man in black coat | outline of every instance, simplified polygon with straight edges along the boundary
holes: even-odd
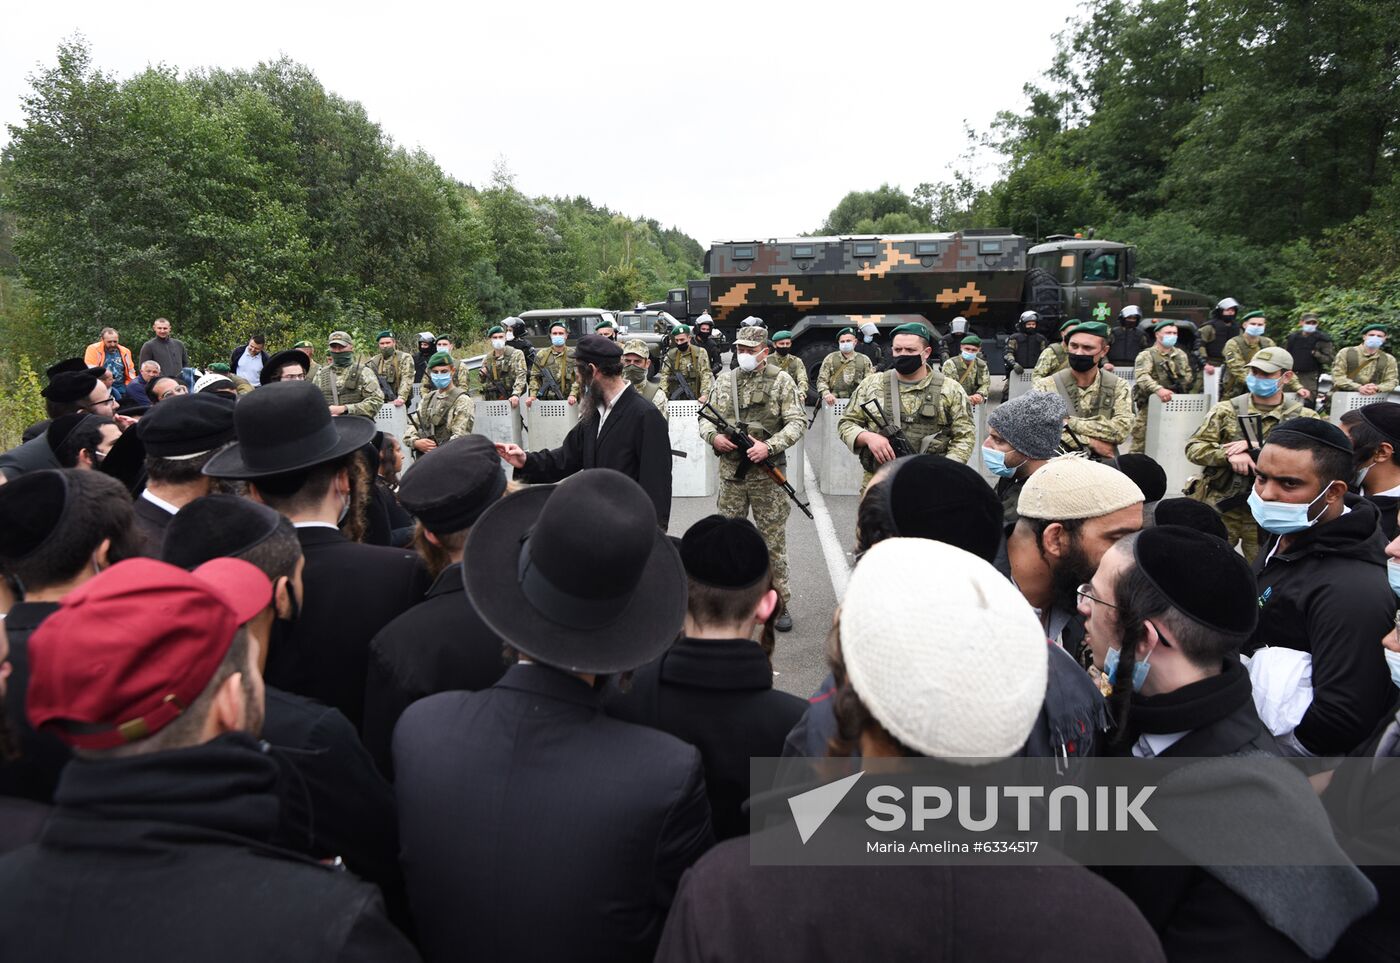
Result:
[[[487,438],[474,434],[453,440],[421,457],[400,485],[399,500],[418,520],[422,538],[448,556],[449,564],[442,568],[424,600],[385,626],[372,640],[365,698],[364,741],[382,772],[392,777],[391,739],[400,715],[415,701],[438,692],[457,690],[476,691],[492,686],[505,672],[504,641],[488,627],[465,594],[462,578],[463,549],[472,523],[508,490],[496,449]]]
[[[273,586],[252,564],[218,558],[193,573],[150,559],[132,559],[113,566],[70,595],[32,638],[33,670],[28,711],[35,728],[56,733],[80,755],[65,768],[52,815],[38,843],[0,858],[0,959],[48,961],[186,959],[233,961],[289,959],[350,960],[414,960],[414,949],[387,920],[377,891],[347,873],[271,845],[278,819],[277,766],[255,739],[262,720],[262,688],[254,653],[266,641],[249,622],[272,600]],[[99,660],[109,671],[90,671]]]
[[[1312,702],[1285,745],[1286,752],[1298,755],[1345,755],[1369,737],[1394,704],[1395,693],[1379,640],[1393,628],[1396,600],[1388,585],[1384,538],[1378,528],[1378,511],[1369,501],[1347,494],[1354,469],[1354,451],[1344,432],[1332,424],[1310,417],[1283,422],[1269,434],[1261,451],[1251,507],[1261,528],[1273,535],[1253,564],[1259,587],[1259,625],[1244,647],[1246,654],[1269,644],[1311,653]]]
[[[659,530],[646,493],[626,476],[605,469],[580,473],[555,486],[530,488],[497,501],[474,523],[463,555],[466,592],[486,623],[526,659],[484,692],[441,692],[410,705],[394,731],[393,752],[404,872],[421,947],[429,959],[650,961],[680,875],[713,841],[700,756],[695,749],[662,732],[605,717],[600,690],[608,675],[636,668],[660,655],[683,628],[686,580],[676,549]]]
[[[557,450],[526,452],[517,445],[497,444],[499,455],[515,467],[518,479],[532,483],[558,481],[586,468],[612,468],[637,482],[649,496],[663,531],[669,523],[671,491],[671,448],[666,420],[654,406],[632,390],[622,374],[622,348],[612,340],[589,334],[579,340],[574,350],[582,390],[579,420]]]
[[[413,552],[349,542],[336,526],[350,502],[350,458],[375,434],[374,422],[355,416],[331,417],[319,389],[312,383],[292,381],[268,385],[245,397],[234,410],[237,442],[215,455],[203,469],[210,476],[248,480],[252,496],[289,518],[295,526],[306,562],[303,577],[307,597],[296,623],[277,625],[266,672],[269,683],[337,708],[358,727],[362,717],[369,642],[384,625],[419,601],[427,586],[426,571]]]
[[[48,368],[49,383],[41,392],[45,400],[46,416],[50,421],[64,415],[85,411],[107,416],[113,415],[117,404],[110,390],[87,370],[81,359],[69,359]],[[7,480],[13,480],[26,472],[61,468],[41,428],[37,434],[18,446],[0,454],[0,472]]]
[[[1244,559],[1216,537],[1170,524],[1127,536],[1107,552],[1079,600],[1095,662],[1112,688],[1117,730],[1110,749],[1114,754],[1196,760],[1219,757],[1279,755],[1278,746],[1256,712],[1249,676],[1238,660],[1239,645],[1252,633],[1259,617],[1255,581]],[[1264,855],[1282,832],[1299,857],[1299,866],[1215,866],[1186,839],[1164,832],[1161,845],[1178,856],[1103,870],[1134,902],[1157,931],[1170,959],[1302,960],[1324,956],[1350,924],[1374,906],[1374,892],[1354,866],[1311,863],[1305,854],[1324,851],[1340,859],[1325,812],[1301,773],[1280,764],[1277,771],[1250,769],[1252,781],[1229,775],[1210,786],[1215,798],[1235,801],[1237,806],[1221,807],[1212,827],[1217,833],[1226,819],[1239,825],[1228,835]],[[1277,789],[1254,813],[1246,803],[1258,780],[1278,779]],[[1180,824],[1168,816],[1163,827]]]
[[[750,794],[750,758],[780,756],[786,735],[807,709],[804,699],[773,689],[773,667],[766,650],[751,638],[756,627],[762,631],[769,651],[773,643],[771,623],[777,606],[765,541],[750,521],[714,515],[697,522],[685,533],[680,550],[688,579],[685,633],[664,655],[636,671],[627,690],[610,689],[606,707],[609,716],[662,730],[700,749],[716,838],[724,839],[748,833],[749,819],[741,807]]]
[[[143,555],[160,558],[165,533],[174,515],[184,506],[210,492],[215,482],[202,471],[216,451],[234,438],[234,402],[212,392],[170,398],[143,417],[134,430],[145,452],[145,487],[135,499],[136,529],[142,541]]]

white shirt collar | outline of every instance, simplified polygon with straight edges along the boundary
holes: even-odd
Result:
[[[1190,730],[1171,733],[1143,733],[1133,746],[1133,755],[1142,758],[1149,758],[1159,756],[1184,737],[1189,734]]]
[[[154,495],[147,489],[142,492],[142,498],[148,501],[169,514],[174,515],[178,513],[179,509],[178,507]]]
[[[338,530],[338,526],[333,524],[322,521],[305,521],[301,522],[293,522],[294,529],[317,528],[322,528]]]

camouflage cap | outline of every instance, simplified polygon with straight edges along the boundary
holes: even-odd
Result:
[[[975,346],[980,347],[982,344],[982,339],[978,336],[974,334],[969,334],[961,340],[960,345],[965,346]]]
[[[646,343],[639,339],[633,339],[626,342],[623,346],[623,354],[626,355],[630,354],[639,356],[643,358],[649,358],[650,354]]]
[[[1062,332],[1067,337],[1077,334],[1087,334],[1100,337],[1106,340],[1111,336],[1107,325],[1097,321],[1082,321]]]
[[[313,343],[307,340],[302,340],[295,343],[292,347],[297,349],[304,348],[314,348]]]
[[[351,337],[347,332],[338,330],[331,333],[328,338],[328,344],[333,345],[341,344],[347,346],[353,345],[353,341]]]
[[[431,368],[440,365],[446,365],[451,366],[455,364],[455,360],[449,352],[439,351],[433,354],[428,360],[428,367]]]
[[[491,326],[486,333],[488,337],[497,334],[504,334],[504,329],[499,325]]]
[[[927,343],[932,343],[932,338],[928,329],[924,324],[917,322],[909,322],[911,323],[902,324],[895,328],[891,333],[891,338],[900,335],[913,335],[921,338]]]
[[[1271,374],[1293,369],[1294,359],[1288,351],[1280,347],[1275,346],[1264,348],[1257,352],[1249,362],[1249,367]]]
[[[775,342],[781,340],[791,340],[793,337],[793,333],[788,330],[780,330],[782,331],[775,332],[769,337]]]
[[[738,330],[734,343],[737,346],[756,348],[764,347],[768,339],[768,333],[765,327],[751,325],[747,325]]]

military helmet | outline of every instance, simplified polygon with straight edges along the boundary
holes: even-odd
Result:
[[[1039,314],[1033,310],[1027,310],[1020,315],[1019,322],[1023,325],[1028,322],[1033,321],[1039,323],[1041,319]]]
[[[1124,306],[1119,313],[1119,318],[1142,318],[1142,312],[1140,308],[1136,305],[1129,304]]]
[[[1216,310],[1221,312],[1232,309],[1237,309],[1241,307],[1240,303],[1232,297],[1227,297],[1220,300],[1216,306]]]

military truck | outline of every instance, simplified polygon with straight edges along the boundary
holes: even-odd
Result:
[[[1052,334],[1066,318],[1111,322],[1124,305],[1137,304],[1145,316],[1203,323],[1216,299],[1136,276],[1135,249],[1122,243],[1056,235],[1039,244],[1001,229],[969,229],[962,232],[889,236],[846,236],[715,242],[706,254],[705,266],[709,279],[709,311],[717,326],[729,334],[749,315],[760,317],[770,330],[787,329],[794,333],[794,348],[814,376],[823,358],[836,349],[836,333],[843,328],[873,324],[884,334],[908,320],[925,320],[941,334],[954,317],[966,317],[969,330],[985,339],[984,354],[994,373],[1004,373],[1001,347],[1025,309],[1038,311],[1043,319],[1042,330]]]
[[[709,295],[709,282],[705,280],[688,280],[685,287],[681,287],[669,289],[665,300],[646,304],[642,306],[648,312],[665,312],[684,323],[691,324],[703,313],[708,310],[710,300]]]

